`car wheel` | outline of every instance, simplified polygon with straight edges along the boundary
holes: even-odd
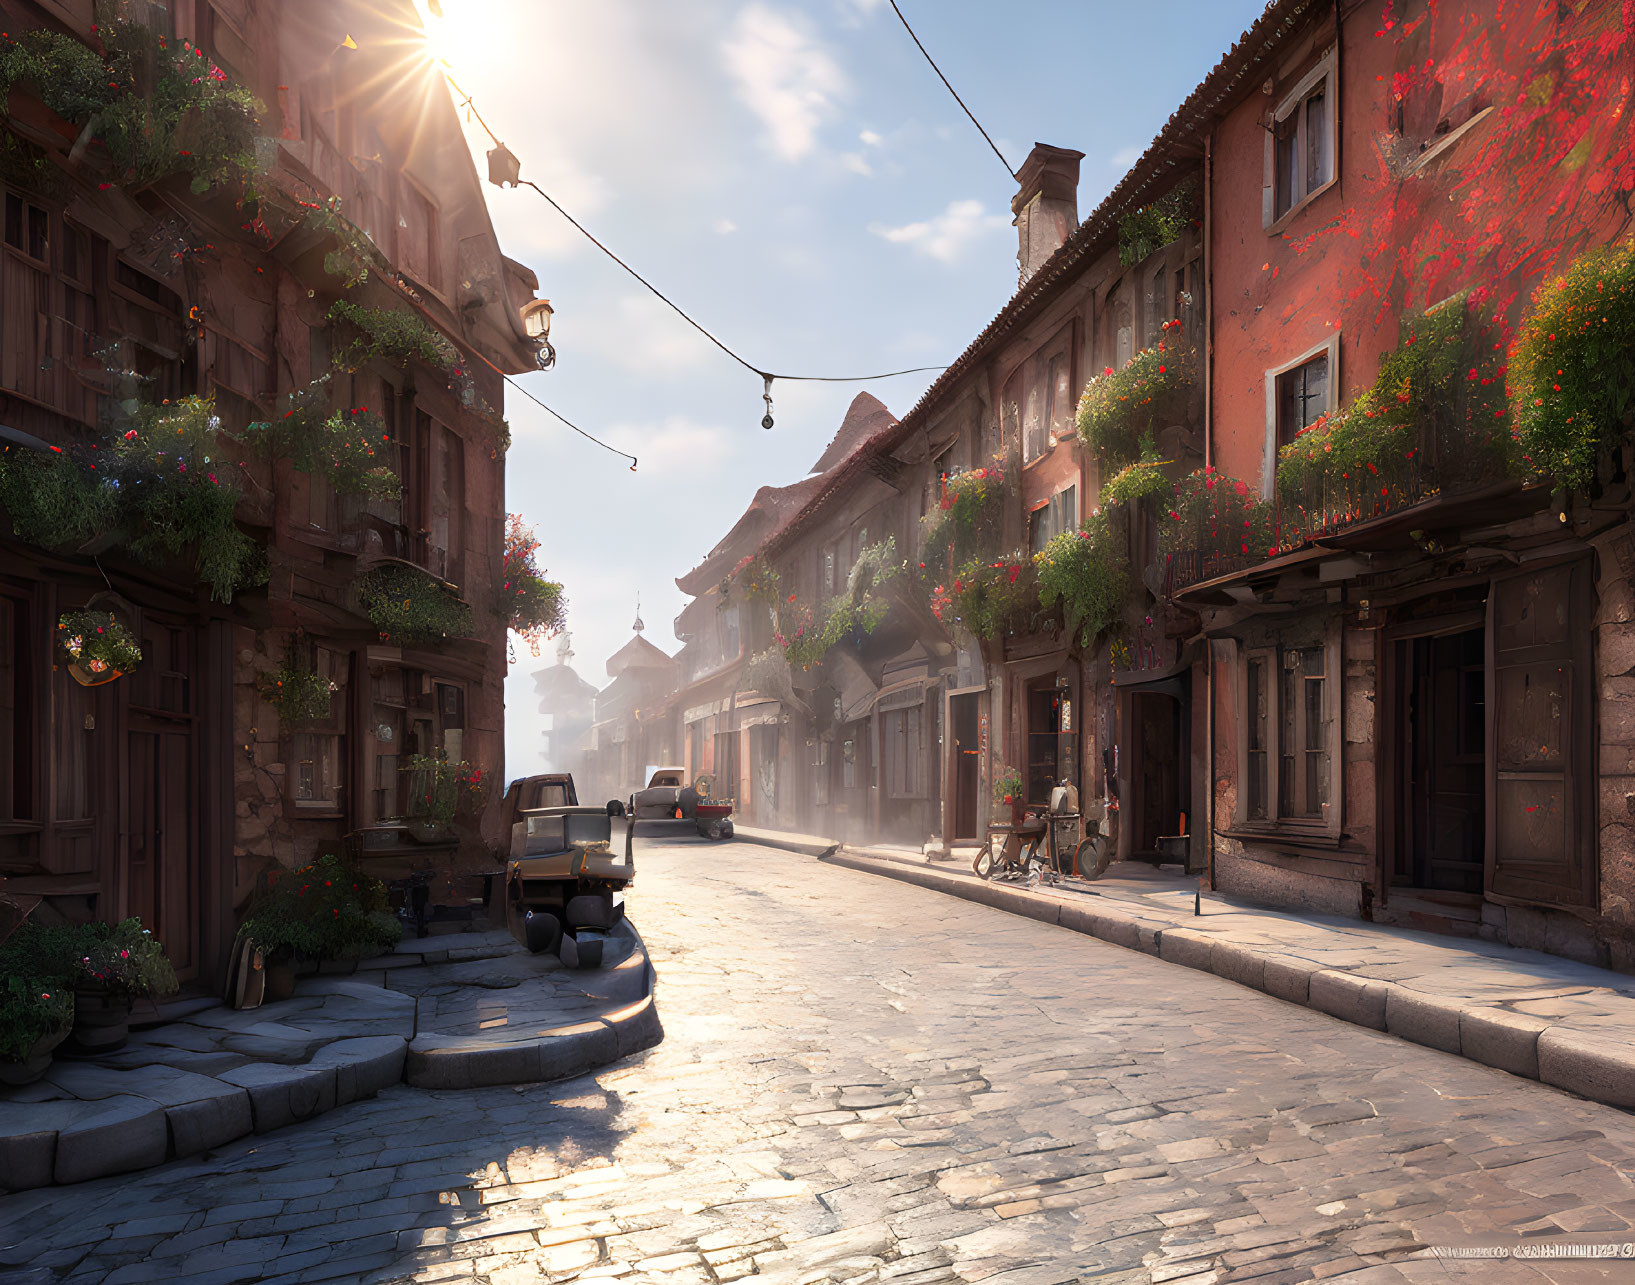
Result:
[[[555,915],[547,911],[529,911],[524,914],[524,941],[531,953],[551,953],[557,951],[563,938],[562,924]]]

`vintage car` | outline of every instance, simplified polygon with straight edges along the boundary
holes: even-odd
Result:
[[[685,770],[678,767],[660,767],[653,772],[646,788],[636,791],[629,800],[628,813],[632,824],[639,820],[664,820],[683,821],[693,824],[701,837],[716,839],[730,838],[733,833],[731,801],[713,798],[713,781],[708,775],[701,775],[690,785],[686,784]]]
[[[512,828],[512,842],[503,885],[505,919],[509,932],[532,952],[556,952],[567,967],[592,968],[601,964],[605,935],[624,914],[624,892],[634,879],[632,826],[625,824],[622,856],[612,849],[613,818],[624,810],[615,800],[604,808],[566,805],[521,809]]]

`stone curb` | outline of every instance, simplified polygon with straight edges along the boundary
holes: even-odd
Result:
[[[745,842],[814,857],[825,858],[836,854],[841,845],[837,842],[823,839],[813,836],[802,836],[735,825],[732,841]]]
[[[1105,897],[1081,906],[1007,885],[977,882],[943,872],[841,850],[820,858],[826,863],[897,880],[1064,928],[1214,975],[1355,1024],[1450,1053],[1611,1106],[1635,1110],[1635,1049],[1611,1037],[1562,1026],[1490,1005],[1478,1005],[1322,966],[1297,957],[1256,949],[1164,920],[1144,917],[1137,908]]]
[[[457,1037],[419,1036],[411,1042],[397,1035],[352,1037],[325,1044],[304,1064],[251,1063],[219,1073],[188,1100],[164,1103],[130,1093],[100,1098],[88,1114],[70,1110],[84,1101],[51,1100],[28,1107],[38,1130],[0,1135],[0,1193],[67,1184],[158,1166],[235,1140],[311,1119],[398,1083],[429,1089],[461,1089],[562,1079],[585,1073],[661,1043],[664,1034],[656,1006],[656,974],[640,935],[629,925],[636,944],[623,961],[597,974],[585,974],[601,998],[619,1006],[594,1019],[540,1031],[528,1038],[500,1044],[474,1045]],[[132,1077],[134,1087],[141,1071],[119,1072]]]

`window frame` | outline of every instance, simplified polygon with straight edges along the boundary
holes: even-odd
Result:
[[[1302,211],[1337,182],[1341,167],[1336,46],[1330,45],[1313,66],[1279,101],[1264,132],[1263,228],[1269,234],[1277,234]],[[1329,170],[1327,178],[1292,201],[1288,209],[1281,212],[1277,210],[1278,168],[1277,163],[1277,126],[1297,111],[1301,111],[1321,83],[1328,108],[1325,123],[1328,146]],[[1303,146],[1305,129],[1302,121],[1297,127],[1298,147]]]
[[[1338,842],[1342,832],[1344,808],[1343,646],[1340,627],[1333,623],[1319,637],[1240,649],[1234,675],[1235,693],[1241,715],[1236,726],[1238,785],[1232,819],[1233,830],[1244,835],[1282,837],[1297,841]],[[1283,675],[1286,655],[1320,648],[1323,654],[1322,718],[1328,729],[1328,804],[1320,814],[1282,816],[1280,773],[1283,751]],[[1254,751],[1265,757],[1264,817],[1252,814],[1252,794],[1250,725],[1254,715],[1250,702],[1250,669],[1264,663],[1268,679],[1264,747]],[[1316,752],[1302,742],[1301,752]]]
[[[1307,364],[1319,356],[1327,355],[1329,373],[1328,377],[1327,404],[1323,413],[1332,414],[1338,407],[1338,393],[1341,375],[1340,362],[1341,332],[1337,328],[1327,338],[1279,366],[1267,369],[1264,374],[1266,412],[1261,491],[1263,499],[1272,500],[1275,493],[1275,477],[1280,440],[1280,383],[1283,376]]]
[[[347,745],[348,709],[352,663],[352,653],[343,647],[323,640],[304,639],[298,645],[306,650],[305,660],[312,670],[336,683],[338,689],[332,694],[329,717],[289,729],[283,740],[286,762],[286,779],[289,803],[296,815],[304,818],[344,816],[347,803],[348,771]],[[304,737],[327,742],[330,751],[327,757],[333,764],[333,776],[328,797],[301,799],[300,747]]]

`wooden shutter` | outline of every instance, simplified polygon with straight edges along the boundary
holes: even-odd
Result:
[[[1591,562],[1586,559],[1496,579],[1489,597],[1487,705],[1489,710],[1487,756],[1488,792],[1486,871],[1487,890],[1500,896],[1564,905],[1594,905],[1596,874],[1593,775],[1593,700]]]

